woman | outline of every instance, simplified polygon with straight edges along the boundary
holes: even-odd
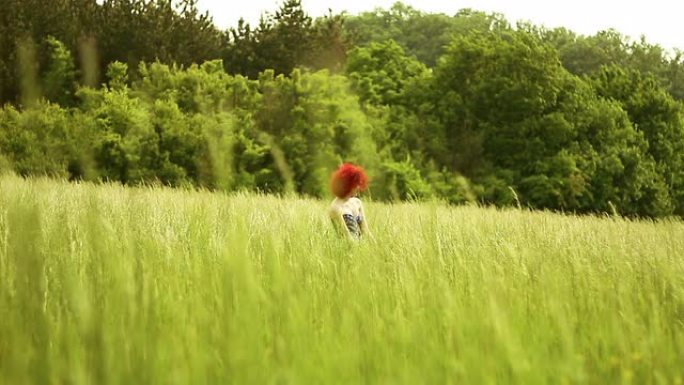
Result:
[[[352,240],[359,240],[362,236],[369,237],[370,235],[361,200],[355,196],[360,191],[364,191],[368,185],[368,178],[363,168],[349,163],[344,163],[332,174],[331,181],[331,191],[336,197],[331,204],[329,212],[331,219],[338,229],[347,237]]]

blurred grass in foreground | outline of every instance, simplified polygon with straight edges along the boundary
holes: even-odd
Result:
[[[157,188],[131,188],[0,177],[0,384],[356,384],[360,383],[493,384],[610,384],[681,384],[684,377],[684,226],[680,221],[636,222],[610,218],[562,216],[550,213],[470,207],[452,208],[438,204],[368,204],[369,219],[377,241],[352,246],[335,236],[326,215],[327,201],[254,195],[228,195]]]

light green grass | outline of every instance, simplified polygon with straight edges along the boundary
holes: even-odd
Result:
[[[0,182],[0,384],[585,384],[681,384],[684,376],[684,224],[678,221],[637,222],[608,218],[563,216],[549,213],[422,204],[367,204],[367,212],[377,241],[352,245],[336,236],[326,216],[327,202],[253,195],[229,195],[155,188],[130,188],[1,177]]]

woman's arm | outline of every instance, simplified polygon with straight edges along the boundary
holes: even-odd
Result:
[[[362,219],[361,224],[361,231],[362,235],[371,238],[373,238],[368,226],[368,220],[366,216],[362,202],[360,200],[358,201],[359,207],[359,212]]]

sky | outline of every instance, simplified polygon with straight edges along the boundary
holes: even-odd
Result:
[[[482,11],[502,13],[510,22],[523,20],[548,27],[565,27],[577,33],[591,35],[601,30],[612,28],[637,41],[642,34],[650,44],[658,44],[668,49],[676,48],[684,50],[684,3],[679,0],[622,0],[489,0],[405,0],[402,2],[424,12],[438,12],[452,15],[462,8],[469,8]],[[256,24],[261,14],[277,10],[282,2],[278,0],[198,0],[198,8],[203,11],[208,11],[218,28],[225,29],[236,25],[241,16],[251,24]],[[396,0],[347,0],[343,1],[323,0],[302,0],[303,9],[312,17],[323,16],[330,9],[335,13],[346,11],[350,14],[355,14],[379,7],[388,9]]]

